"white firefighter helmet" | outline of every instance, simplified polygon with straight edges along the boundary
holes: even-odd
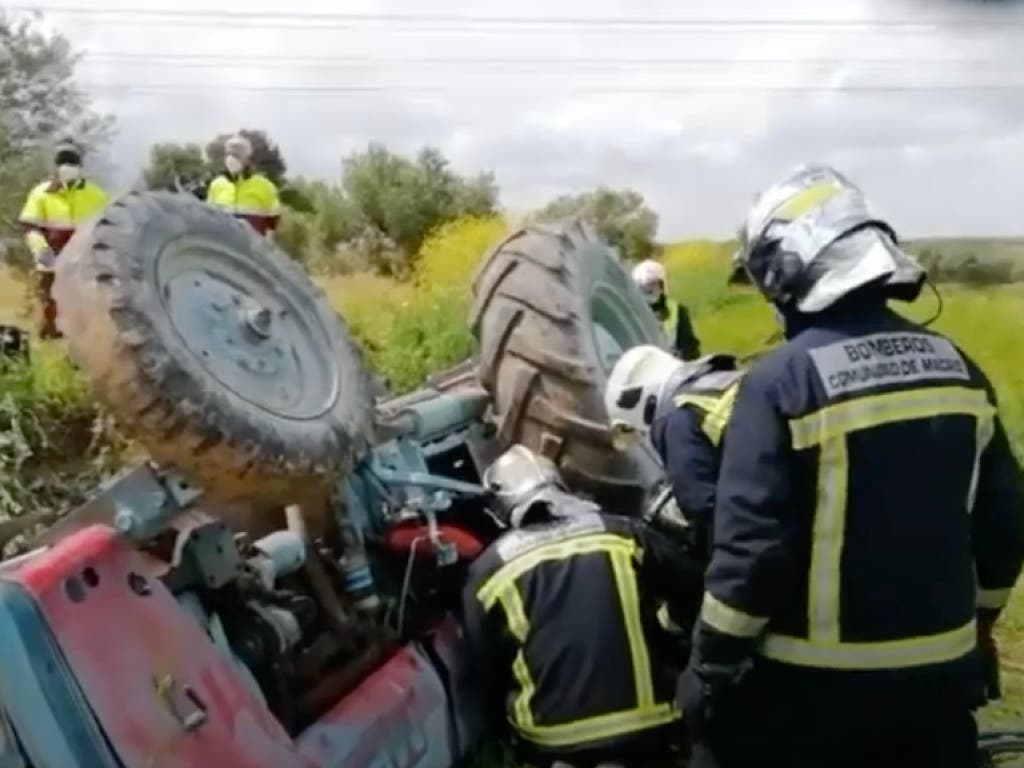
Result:
[[[615,363],[606,385],[604,398],[609,420],[613,443],[620,450],[626,449],[649,430],[661,403],[675,377],[685,369],[685,364],[675,356],[656,346],[644,345],[630,348]]]
[[[667,275],[664,266],[655,260],[647,259],[637,264],[633,269],[631,275],[633,281],[640,289],[649,303],[655,303],[663,294],[667,293]]]
[[[762,293],[775,304],[807,313],[820,312],[853,291],[871,283],[883,283],[894,297],[912,300],[917,296],[924,282],[925,272],[918,262],[900,249],[893,229],[872,210],[863,192],[835,169],[822,165],[803,165],[793,170],[780,181],[758,195],[741,231],[741,246],[735,257]]]

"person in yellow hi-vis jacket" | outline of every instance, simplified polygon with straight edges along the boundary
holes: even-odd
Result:
[[[56,147],[53,176],[34,187],[29,194],[19,218],[19,223],[26,232],[26,241],[35,261],[34,279],[37,299],[37,332],[41,338],[58,338],[62,335],[56,325],[57,307],[52,295],[56,259],[78,225],[97,214],[107,205],[108,196],[100,186],[84,177],[82,173],[83,150],[72,141],[63,141]]]
[[[251,167],[252,149],[251,143],[243,136],[235,135],[225,141],[225,173],[218,176],[211,182],[206,195],[207,202],[221,208],[246,221],[261,235],[266,235],[276,228],[280,214],[279,192],[276,185],[268,178]]]

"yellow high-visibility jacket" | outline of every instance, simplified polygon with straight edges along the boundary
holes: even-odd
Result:
[[[97,214],[106,206],[109,200],[104,190],[89,180],[81,179],[68,185],[55,180],[44,181],[31,190],[19,217],[19,223],[26,232],[26,241],[34,257],[49,246],[56,254],[60,252],[79,224]]]
[[[221,174],[212,181],[207,191],[206,202],[222,208],[239,218],[244,219],[261,235],[276,228],[277,222],[280,215],[280,203],[278,190],[275,184],[262,174],[254,172],[244,172],[237,176]]]

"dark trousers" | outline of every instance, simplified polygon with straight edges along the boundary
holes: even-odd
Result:
[[[977,727],[969,703],[957,697],[945,696],[937,689],[930,695],[923,690],[908,696],[895,685],[892,690],[859,691],[855,694],[790,685],[781,676],[765,678],[755,673],[747,684],[741,687],[709,728],[707,746],[717,760],[717,768],[747,768],[761,765],[797,768],[977,768]]]
[[[62,336],[56,325],[57,311],[57,305],[52,296],[52,289],[55,273],[51,271],[35,271],[34,276],[36,302],[35,306],[37,334],[41,339],[58,338]]]

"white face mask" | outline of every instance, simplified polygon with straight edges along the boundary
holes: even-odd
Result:
[[[662,293],[662,287],[660,281],[656,281],[651,283],[642,284],[638,285],[649,305],[654,305],[661,299]]]
[[[244,167],[244,163],[238,158],[232,155],[228,155],[225,159],[225,167],[230,174],[239,174]]]
[[[62,183],[67,184],[77,180],[81,177],[81,167],[77,165],[65,164],[57,166],[57,176]]]

